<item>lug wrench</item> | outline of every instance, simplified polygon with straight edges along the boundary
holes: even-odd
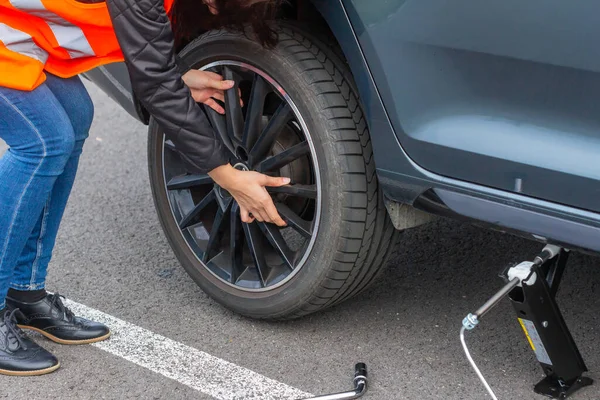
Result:
[[[349,400],[356,399],[362,397],[366,393],[367,389],[367,369],[366,364],[362,363],[357,363],[355,366],[355,373],[353,382],[354,384],[354,390],[335,394],[324,395],[310,398],[304,400]]]

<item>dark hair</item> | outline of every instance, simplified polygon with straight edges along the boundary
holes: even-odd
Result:
[[[212,14],[206,4],[201,0],[175,0],[170,12],[176,46],[180,46],[201,33],[211,30],[225,28],[247,34],[246,27],[250,26],[255,37],[264,47],[273,47],[277,41],[277,34],[269,24],[269,21],[274,19],[282,0],[269,0],[248,6],[249,0],[215,0],[215,5],[218,11],[216,15]]]

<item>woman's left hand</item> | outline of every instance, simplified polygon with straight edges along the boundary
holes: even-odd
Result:
[[[190,70],[182,76],[185,84],[190,88],[192,96],[196,102],[205,104],[221,114],[225,113],[223,107],[216,102],[215,99],[224,102],[224,92],[234,87],[235,83],[229,80],[224,80],[221,75],[208,71]]]

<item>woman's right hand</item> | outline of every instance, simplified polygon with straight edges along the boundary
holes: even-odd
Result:
[[[240,206],[241,220],[246,223],[251,223],[255,219],[262,222],[274,223],[279,226],[286,226],[286,224],[280,216],[266,188],[283,186],[290,183],[290,178],[272,177],[253,171],[240,171],[228,164],[216,168],[209,172],[209,175],[218,185],[226,190],[233,196]]]

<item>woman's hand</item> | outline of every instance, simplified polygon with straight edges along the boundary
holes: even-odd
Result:
[[[182,76],[185,84],[190,88],[192,96],[196,102],[205,104],[221,114],[225,114],[225,110],[214,99],[224,102],[224,92],[234,87],[235,83],[229,80],[224,80],[221,75],[208,71],[190,70]]]
[[[290,178],[272,177],[252,171],[241,171],[234,168],[230,165],[223,165],[212,170],[209,174],[214,181],[220,186],[225,189],[233,196],[240,206],[241,220],[246,223],[251,223],[255,219],[262,222],[274,223],[279,226],[286,226],[286,224],[280,216],[270,196],[265,187],[276,187],[283,186],[290,183]]]

